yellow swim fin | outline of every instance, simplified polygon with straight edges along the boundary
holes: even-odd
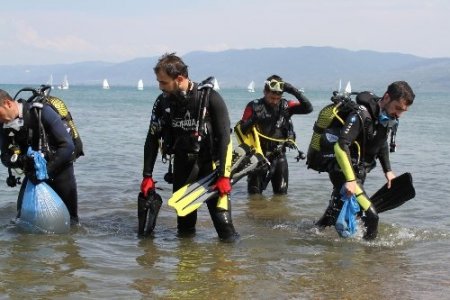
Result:
[[[185,216],[196,210],[206,201],[218,195],[218,190],[212,189],[217,178],[216,172],[214,172],[209,175],[191,184],[186,185],[179,190],[175,192],[169,200],[167,204],[176,210],[178,216]],[[240,165],[236,167],[232,173],[231,184],[234,184],[254,170],[266,162],[265,158],[259,154],[251,154],[242,160]],[[219,198],[218,206],[227,210],[227,205],[228,195],[224,195]]]

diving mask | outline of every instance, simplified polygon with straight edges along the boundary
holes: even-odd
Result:
[[[398,124],[398,119],[394,117],[389,116],[385,111],[382,111],[379,116],[379,121],[382,126],[391,128]]]
[[[284,92],[284,84],[286,84],[282,81],[280,81],[273,79],[269,81],[265,81],[265,86],[266,84],[269,88],[271,92],[277,92],[281,93]]]

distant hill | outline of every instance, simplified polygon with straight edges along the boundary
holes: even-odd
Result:
[[[256,81],[256,88],[261,87],[265,79],[272,74],[277,74],[296,86],[311,90],[329,90],[337,87],[340,78],[344,82],[350,80],[354,86],[364,89],[385,88],[389,82],[397,80],[407,80],[416,91],[450,91],[450,58],[429,59],[407,54],[393,53],[384,53],[372,51],[353,51],[328,47],[301,47],[297,48],[272,48],[237,50],[230,50],[218,52],[194,51],[183,56],[184,61],[189,65],[190,77],[198,82],[211,75],[218,78],[221,88],[234,87],[246,87],[251,80]],[[6,84],[44,84],[52,73],[55,86],[67,74],[71,85],[101,85],[102,78],[107,78],[111,85],[134,86],[141,77],[147,85],[156,85],[153,69],[158,57],[149,57],[135,59],[120,63],[96,62],[85,62],[70,64],[0,66],[0,82]]]

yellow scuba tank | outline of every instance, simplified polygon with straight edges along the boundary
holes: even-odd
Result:
[[[259,153],[263,155],[262,149],[260,144],[259,135],[255,127],[256,126],[252,126],[252,130],[248,134],[244,134],[241,129],[241,121],[238,121],[234,128],[234,132],[239,144],[245,144],[249,146],[254,149],[256,153]]]

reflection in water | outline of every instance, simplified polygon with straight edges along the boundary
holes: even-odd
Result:
[[[247,205],[246,214],[248,218],[256,220],[286,220],[291,216],[291,212],[288,201],[289,201],[286,195],[276,195],[266,196],[259,194],[249,195]]]
[[[341,240],[324,241],[321,248],[317,244],[315,248],[318,252],[311,256],[309,261],[305,262],[305,270],[308,270],[308,274],[298,279],[298,284],[303,286],[312,293],[315,297],[324,298],[334,295],[338,299],[386,299],[390,298],[409,299],[408,292],[402,288],[399,294],[399,287],[403,286],[404,273],[408,273],[409,261],[399,249],[380,249],[380,247],[361,240]]]
[[[139,240],[139,246],[145,252],[135,260],[144,268],[146,276],[135,280],[133,287],[141,293],[143,297],[157,296],[172,299],[186,298],[190,299],[225,298],[235,299],[238,285],[236,279],[242,272],[232,257],[233,245],[221,243],[218,239],[215,243],[207,242],[208,237],[198,242],[195,237],[189,238],[174,238],[169,241],[159,238]]]
[[[63,235],[35,235],[17,234],[16,239],[9,243],[2,242],[0,247],[2,248],[0,271],[0,277],[2,280],[0,291],[12,298],[29,298],[32,291],[33,298],[49,298],[70,296],[74,293],[79,294],[87,291],[87,285],[77,276],[76,272],[87,267],[79,252],[79,247],[71,236]]]

